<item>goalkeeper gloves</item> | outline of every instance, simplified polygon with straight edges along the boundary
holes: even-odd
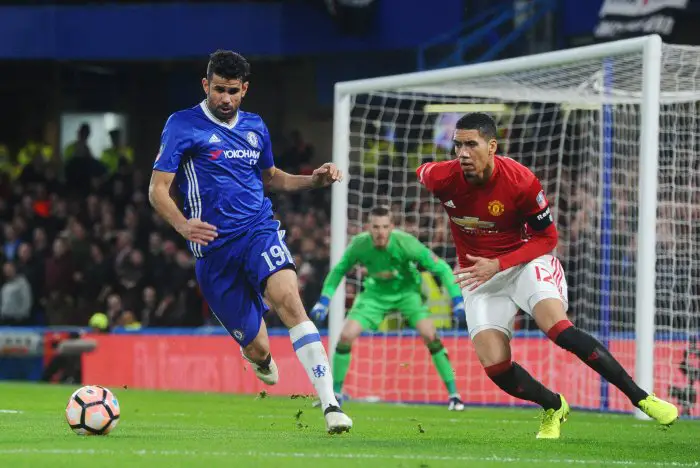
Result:
[[[326,296],[321,296],[318,301],[311,310],[310,315],[313,320],[317,322],[321,322],[325,320],[328,314],[328,309],[330,302],[330,298]]]
[[[465,318],[465,307],[462,295],[452,298],[452,309],[454,318],[456,319],[458,323]]]

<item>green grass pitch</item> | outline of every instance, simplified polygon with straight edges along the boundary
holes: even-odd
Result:
[[[415,405],[392,405],[349,402],[345,408],[356,424],[351,433],[334,436],[326,435],[320,410],[311,406],[312,400],[307,398],[262,398],[258,396],[144,391],[112,387],[122,409],[120,425],[108,436],[88,437],[75,435],[65,422],[64,407],[74,387],[3,382],[0,386],[0,467],[150,467],[275,467],[400,467],[429,468],[474,466],[495,467],[540,467],[544,466],[601,467],[675,467],[700,466],[700,421],[682,420],[666,431],[653,422],[639,421],[628,415],[604,415],[573,410],[559,441],[535,440],[539,413],[534,409],[467,408],[463,413],[448,412],[446,407]]]

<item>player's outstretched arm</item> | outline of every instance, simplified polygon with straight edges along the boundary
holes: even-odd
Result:
[[[170,196],[170,188],[175,177],[175,173],[153,170],[149,186],[149,201],[158,214],[162,217],[179,233],[186,239],[195,243],[206,246],[209,242],[214,240],[217,236],[216,227],[209,224],[198,219],[194,218],[188,220],[181,212],[174,201]]]
[[[326,187],[337,181],[341,181],[343,177],[342,172],[338,169],[334,163],[326,163],[314,170],[312,175],[293,175],[285,172],[274,166],[268,168],[263,170],[263,182],[266,188],[272,191],[279,192],[291,192]]]
[[[538,179],[533,177],[532,183],[522,198],[520,209],[527,224],[531,235],[530,240],[516,250],[498,257],[500,270],[504,270],[516,265],[527,263],[543,255],[551,253],[558,243],[558,233],[550,210],[550,206]]]
[[[438,278],[445,287],[452,300],[453,313],[457,316],[464,313],[464,307],[463,298],[459,286],[456,284],[455,277],[451,268],[446,261],[435,254],[426,246],[413,236],[407,237],[406,248],[410,258]]]
[[[551,224],[540,230],[533,229],[531,238],[519,248],[511,252],[492,259],[467,255],[467,260],[471,262],[470,266],[457,269],[455,273],[457,281],[461,288],[468,288],[473,290],[490,279],[497,273],[517,265],[528,263],[541,256],[551,253],[557,245],[558,235],[555,225]]]
[[[317,321],[322,321],[326,318],[331,299],[343,278],[347,273],[357,262],[357,257],[356,253],[357,247],[357,242],[351,242],[338,263],[331,270],[325,279],[322,288],[321,295],[317,303],[312,309],[310,314],[313,319]]]

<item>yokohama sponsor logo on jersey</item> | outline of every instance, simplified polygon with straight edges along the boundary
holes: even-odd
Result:
[[[233,158],[237,159],[244,158],[249,158],[258,159],[260,156],[260,151],[246,150],[242,150],[227,150],[223,151],[225,158],[229,159]]]

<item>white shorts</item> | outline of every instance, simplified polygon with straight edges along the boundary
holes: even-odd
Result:
[[[480,331],[487,329],[500,330],[510,338],[512,334],[515,315],[519,309],[530,315],[536,304],[542,300],[552,298],[561,300],[565,311],[568,310],[567,284],[561,264],[557,258],[551,255],[544,255],[526,264],[518,265],[497,273],[489,280],[471,292],[468,288],[461,289],[465,304],[466,319],[471,339]]]

